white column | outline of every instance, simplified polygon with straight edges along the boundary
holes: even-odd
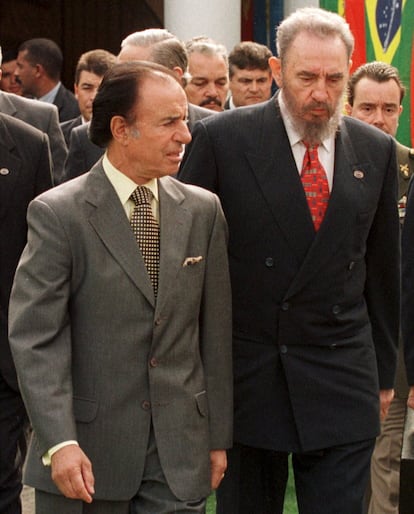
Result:
[[[193,37],[203,35],[210,37],[219,43],[223,43],[229,52],[234,45],[240,42],[241,36],[241,0],[164,0],[164,27],[183,41],[185,41]]]
[[[286,17],[293,12],[298,9],[304,7],[319,7],[319,0],[284,0],[284,16]]]

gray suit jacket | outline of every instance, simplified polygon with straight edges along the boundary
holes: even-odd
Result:
[[[48,135],[53,164],[53,174],[55,184],[59,183],[63,174],[64,166],[67,155],[67,149],[61,129],[59,125],[59,120],[56,107],[50,104],[31,99],[29,99],[1,91],[0,94],[0,112],[19,119],[37,128]]]
[[[41,195],[28,207],[29,243],[24,252],[17,272],[11,299],[10,338],[22,391],[34,429],[34,439],[29,452],[25,482],[41,490],[56,491],[50,477],[50,470],[41,464],[40,457],[49,448],[62,441],[76,439],[91,460],[96,480],[96,499],[124,500],[131,498],[139,490],[152,420],[160,460],[170,488],[179,499],[190,499],[208,495],[210,490],[209,450],[227,448],[231,443],[232,394],[231,377],[231,308],[226,248],[226,225],[217,196],[198,188],[185,186],[168,176],[159,180],[161,252],[158,298],[155,303],[152,286],[123,208],[99,162],[91,172]],[[185,265],[186,257],[202,257],[192,264]]]

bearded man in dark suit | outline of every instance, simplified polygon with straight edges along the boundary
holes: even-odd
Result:
[[[278,58],[271,57],[270,66],[281,93],[266,103],[226,112],[196,124],[191,150],[179,176],[182,180],[206,187],[219,195],[229,226],[229,253],[233,300],[233,341],[235,398],[234,447],[229,454],[228,471],[218,491],[218,514],[282,514],[289,457],[291,453],[300,514],[362,514],[364,491],[368,481],[370,458],[379,429],[380,413],[385,416],[393,394],[399,314],[399,224],[397,208],[396,150],[393,138],[357,120],[340,116],[354,39],[343,17],[312,7],[293,12],[277,29]]]

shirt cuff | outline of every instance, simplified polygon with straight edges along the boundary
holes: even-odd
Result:
[[[75,445],[79,446],[78,442],[74,440],[69,440],[64,442],[63,442],[56,445],[49,449],[42,457],[42,461],[45,466],[50,466],[51,464],[51,459],[52,455],[62,448],[69,445]]]

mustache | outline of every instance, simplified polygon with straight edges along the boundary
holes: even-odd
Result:
[[[200,106],[202,107],[208,104],[209,104],[213,103],[220,107],[223,105],[218,97],[207,97],[206,99],[201,102]]]
[[[315,101],[310,103],[303,107],[303,110],[302,108],[303,113],[306,113],[315,109],[325,109],[328,113],[330,117],[332,115],[334,111],[330,105],[325,102],[315,102]]]

